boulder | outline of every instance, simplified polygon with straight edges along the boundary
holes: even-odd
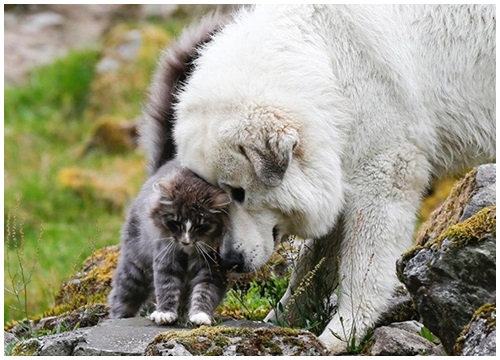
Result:
[[[422,336],[423,325],[415,321],[395,323],[388,326],[384,326],[376,328],[370,340],[365,346],[362,352],[364,355],[381,356],[411,356],[434,355],[445,355],[444,350],[437,344]]]
[[[480,209],[484,205],[495,204],[494,187],[494,177],[495,165],[487,165],[474,170],[470,173],[453,189],[449,199],[438,209],[433,214],[419,235],[419,245],[404,254],[397,264],[398,277],[406,286],[411,294],[421,316],[423,324],[438,336],[448,354],[455,354],[454,345],[463,328],[470,320],[476,309],[485,304],[494,302],[496,294],[496,206],[490,206]]]
[[[496,164],[486,164],[475,168],[465,175],[461,181],[456,182],[450,194],[443,204],[433,211],[429,218],[421,227],[416,237],[416,245],[422,245],[437,238],[449,227],[470,217],[485,207],[496,205]]]

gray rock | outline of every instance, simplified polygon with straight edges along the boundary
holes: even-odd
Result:
[[[377,322],[376,327],[387,325],[394,323],[402,322],[419,319],[420,317],[417,310],[412,298],[405,286],[401,284],[401,285],[397,287],[390,298],[387,310],[383,313]]]
[[[171,332],[160,335],[148,345],[144,354],[153,356],[182,355],[234,356],[238,355],[257,356],[281,355],[286,356],[298,355],[315,356],[327,354],[326,350],[314,335],[306,331],[281,328],[277,327],[267,328],[261,327],[257,328],[217,326],[219,327],[202,327],[189,331]]]
[[[19,342],[14,349],[14,355],[61,356],[106,356],[115,355],[119,356],[142,355],[148,346],[156,353],[166,355],[190,355],[191,353],[182,342],[170,341],[159,341],[154,339],[174,331],[179,337],[178,333],[194,334],[205,331],[206,335],[202,336],[200,341],[210,341],[210,334],[227,331],[235,333],[239,331],[253,336],[255,346],[248,349],[240,344],[246,342],[250,346],[247,340],[240,336],[233,336],[230,341],[224,342],[223,346],[214,343],[205,350],[212,354],[230,354],[246,352],[268,354],[281,353],[285,355],[297,354],[308,355],[317,355],[325,351],[315,336],[307,332],[284,329],[261,322],[242,320],[225,320],[218,326],[193,329],[179,326],[158,326],[146,318],[136,317],[137,318],[105,320],[93,327],[52,335],[48,335]],[[262,339],[254,340],[259,333],[266,339],[262,345]]]
[[[479,166],[475,178],[475,188],[470,200],[464,208],[463,212],[459,220],[461,222],[471,217],[485,207],[496,205],[496,164],[484,164],[486,165]]]
[[[460,235],[441,238],[411,252],[398,261],[398,276],[408,288],[416,304],[424,325],[440,338],[447,353],[453,354],[455,342],[463,328],[470,320],[475,311],[484,304],[494,302],[496,294],[496,241],[494,229],[492,233],[482,233],[470,235],[471,239],[466,240]],[[456,224],[457,227],[462,225],[468,232],[473,226],[473,222],[480,218],[481,214],[488,214],[493,217],[493,224],[496,217],[495,210],[478,214],[464,223]]]
[[[456,354],[464,356],[496,356],[496,327],[495,323],[496,317],[496,308],[488,304],[479,309],[479,310],[471,321],[466,327],[462,335],[457,342],[456,348]]]
[[[17,342],[19,341],[17,337],[14,334],[7,332],[4,331],[4,352],[5,352],[10,348]]]
[[[134,318],[106,320],[91,329],[87,334],[84,342],[79,343],[74,350],[74,355],[85,356],[95,356],[118,355],[122,356],[133,355],[141,355],[148,344],[155,336],[166,331],[174,329],[179,330],[181,327],[166,327],[156,325],[148,319],[139,317]]]
[[[80,343],[85,341],[85,336],[88,330],[76,330],[76,331],[41,337],[37,339],[41,342],[41,346],[37,354],[39,356],[70,356],[74,354],[74,350],[76,346]]]
[[[445,355],[443,349],[439,346],[421,336],[419,332],[423,325],[413,321],[407,322],[397,323],[381,327],[375,329],[371,339],[363,350],[363,354],[377,356],[404,356],[427,355]]]

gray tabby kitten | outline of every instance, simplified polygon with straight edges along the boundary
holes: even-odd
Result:
[[[223,298],[227,283],[225,271],[220,268],[218,251],[223,236],[229,227],[227,208],[232,199],[224,192],[212,186],[185,168],[181,168],[177,161],[173,160],[159,168],[155,174],[146,181],[131,207],[125,224],[122,230],[122,241],[120,258],[112,282],[112,289],[108,300],[111,318],[122,318],[135,316],[154,288],[156,300],[156,309],[149,317],[158,324],[173,324],[187,309],[188,321],[198,325],[211,325],[213,312]],[[188,308],[183,309],[181,304]]]

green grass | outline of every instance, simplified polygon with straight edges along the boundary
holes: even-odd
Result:
[[[52,304],[55,293],[63,280],[72,273],[74,268],[97,247],[118,242],[119,229],[122,221],[122,212],[111,211],[103,205],[77,195],[72,191],[58,186],[57,175],[62,168],[75,165],[83,167],[104,167],[114,159],[110,156],[104,157],[97,155],[81,158],[81,150],[94,124],[83,116],[87,105],[98,52],[94,50],[73,53],[51,65],[35,70],[26,85],[6,88],[4,93],[5,113],[5,143],[4,147],[5,159],[4,191],[5,203],[5,224],[9,210],[15,209],[19,197],[19,207],[16,221],[22,228],[25,268],[39,258],[30,283],[27,285],[29,314],[38,313]],[[22,240],[20,232],[4,242],[6,256],[10,256],[10,261],[5,264],[4,280],[7,288],[11,287],[8,273],[19,274],[20,266],[15,258],[16,248]],[[11,308],[20,306],[12,295],[5,293],[5,321],[21,318],[24,314]],[[38,251],[37,246],[41,225],[44,230]],[[139,113],[140,105],[137,101],[137,108]]]

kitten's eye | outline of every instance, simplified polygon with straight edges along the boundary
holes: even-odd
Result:
[[[212,227],[210,225],[206,225],[206,224],[204,225],[197,225],[194,229],[195,233],[198,235],[204,235],[208,233],[212,230]]]
[[[181,224],[178,222],[174,220],[167,220],[165,223],[165,224],[172,232],[176,232],[180,230],[181,228]]]

